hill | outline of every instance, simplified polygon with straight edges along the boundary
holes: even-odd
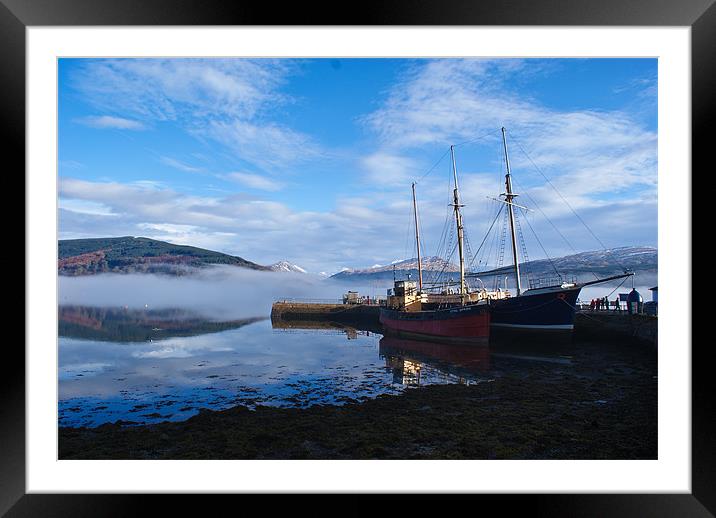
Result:
[[[190,272],[194,268],[200,268],[209,265],[229,265],[258,270],[270,269],[239,257],[190,246],[178,245],[142,237],[128,237],[58,240],[58,273],[62,275],[73,276],[112,272],[121,273],[162,273],[172,275],[183,275]]]

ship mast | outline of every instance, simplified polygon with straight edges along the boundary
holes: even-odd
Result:
[[[506,192],[502,194],[505,198],[509,213],[510,228],[513,257],[514,270],[516,281],[516,291],[518,297],[521,293],[521,285],[517,247],[515,225],[515,220],[512,201],[517,195],[512,192],[512,185],[510,168],[506,140],[506,130],[502,126],[502,134],[506,165],[506,174],[505,178]]]
[[[458,180],[457,181],[456,165],[454,153],[454,146],[451,145],[450,148],[453,170],[455,186],[454,191],[454,201],[452,205],[454,207],[457,229],[458,246],[459,254],[460,278],[460,286],[461,304],[464,305],[466,296],[465,273],[463,243],[463,229],[462,216],[460,210],[461,205],[459,201]]]
[[[421,257],[420,241],[419,234],[419,225],[417,211],[417,207],[415,189],[415,182],[413,182],[412,185],[413,207],[414,211],[415,227],[415,231],[417,250],[417,257],[419,280],[419,293],[422,293],[423,283]]]

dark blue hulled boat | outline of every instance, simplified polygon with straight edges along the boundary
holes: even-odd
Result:
[[[573,331],[576,306],[576,302],[581,289],[581,285],[559,286],[524,291],[519,296],[493,301],[491,328],[503,334],[505,331],[534,333],[541,332],[552,334],[569,334]]]
[[[491,338],[509,337],[526,334],[532,337],[571,338],[577,308],[576,304],[581,289],[585,286],[625,277],[634,274],[627,272],[623,274],[581,283],[575,281],[565,282],[562,277],[552,282],[539,280],[523,291],[521,282],[515,221],[514,206],[527,209],[514,203],[514,198],[518,195],[513,192],[505,128],[501,129],[506,169],[505,182],[505,193],[500,194],[504,199],[497,200],[505,204],[508,212],[514,274],[516,285],[516,296],[509,296],[509,292],[503,291],[491,292],[491,302],[492,308],[490,328]]]
[[[539,288],[532,288],[522,292],[517,296],[493,301],[491,320],[491,335],[497,338],[519,334],[570,338],[573,331],[579,293],[584,286],[600,283],[632,275],[630,272],[620,275],[614,276],[583,283],[567,283]]]

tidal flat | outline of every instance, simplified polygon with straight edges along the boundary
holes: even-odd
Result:
[[[185,420],[129,426],[118,421],[94,427],[59,427],[59,459],[657,459],[657,350],[652,347],[618,343],[574,342],[557,354],[508,348],[490,349],[488,374],[482,366],[480,383],[462,383],[459,374],[456,383],[413,385],[397,393],[385,393],[340,404],[315,404],[304,407],[280,407],[257,404],[250,408],[242,404],[219,410],[204,410]],[[406,360],[414,364],[431,360],[415,353],[410,360],[403,351],[403,372]]]

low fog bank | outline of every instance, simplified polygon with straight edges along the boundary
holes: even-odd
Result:
[[[152,274],[105,274],[77,277],[59,276],[59,304],[66,305],[142,308],[186,308],[215,319],[234,319],[270,315],[272,302],[285,298],[312,299],[341,299],[346,290],[359,288],[315,276],[296,273],[258,271],[228,266],[217,266],[196,271],[195,275],[178,277]]]
[[[59,276],[59,304],[66,305],[142,308],[160,309],[165,308],[183,308],[193,310],[211,319],[236,319],[269,316],[273,301],[285,299],[303,299],[340,300],[346,291],[352,290],[364,295],[384,297],[389,283],[379,282],[352,284],[300,273],[258,271],[228,266],[216,266],[196,271],[195,275],[177,277],[173,276],[150,274],[105,274],[77,277]],[[657,284],[656,275],[628,279],[618,288],[620,280],[583,288],[579,298],[583,301],[588,301],[592,298],[629,292],[633,284],[645,300],[651,300],[651,292],[647,289]]]

